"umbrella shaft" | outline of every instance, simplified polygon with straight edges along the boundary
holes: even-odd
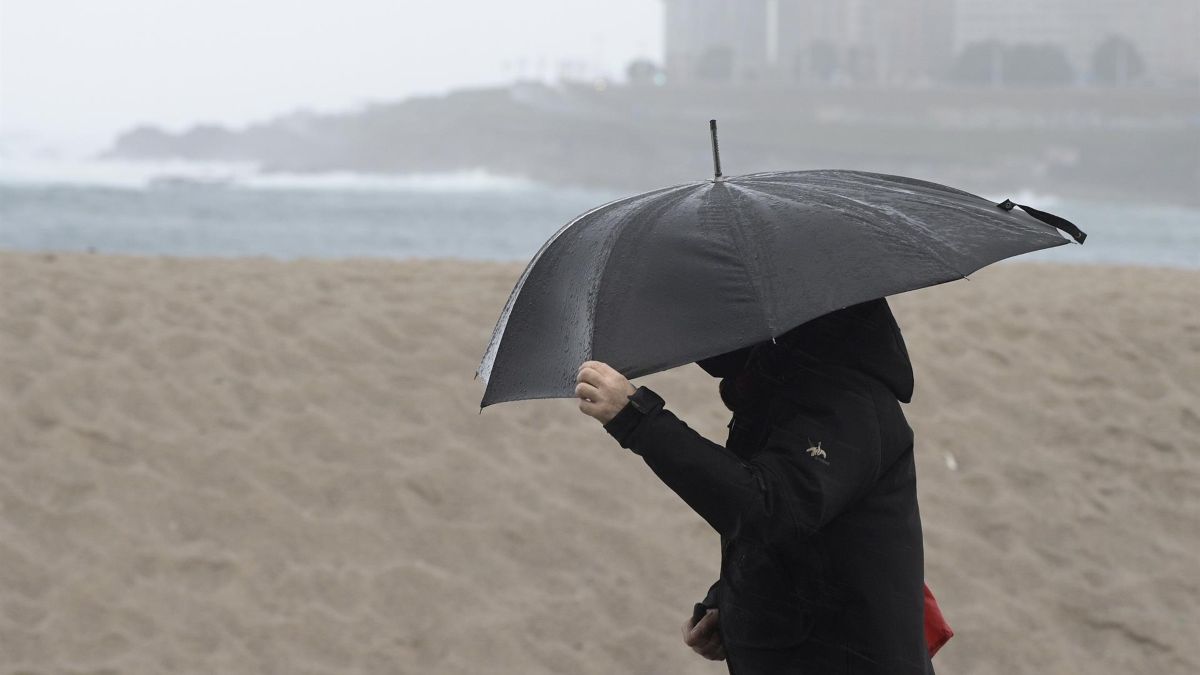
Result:
[[[719,181],[722,180],[722,175],[720,163],[717,135],[716,120],[710,120],[710,130],[713,155],[715,180]]]

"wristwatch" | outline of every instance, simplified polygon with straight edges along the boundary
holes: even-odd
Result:
[[[629,448],[629,437],[633,431],[644,418],[656,411],[663,408],[665,402],[658,394],[644,386],[640,386],[628,397],[628,402],[609,422],[604,425],[605,430],[619,442],[622,447]]]
[[[636,389],[634,393],[628,396],[630,406],[631,406],[644,416],[649,414],[655,410],[664,406],[665,402],[659,395],[643,385]]]

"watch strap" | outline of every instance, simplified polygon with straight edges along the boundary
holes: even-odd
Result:
[[[628,396],[631,405],[642,415],[646,415],[665,405],[664,400],[655,392],[644,386],[639,386],[634,393]]]
[[[623,447],[630,449],[630,437],[645,417],[664,407],[664,400],[651,390],[643,386],[638,388],[634,393],[628,396],[628,402],[603,428]]]

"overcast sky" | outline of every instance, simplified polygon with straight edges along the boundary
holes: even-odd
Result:
[[[619,75],[624,65],[637,55],[660,59],[662,3],[658,0],[476,0],[467,2],[395,0],[0,0],[0,135],[35,138],[63,144],[98,143],[125,128],[148,121],[174,130],[202,121],[241,124],[304,107],[320,111],[347,109],[368,102],[443,91],[459,86],[510,81],[520,72],[554,77],[562,60],[582,61],[592,74]]]

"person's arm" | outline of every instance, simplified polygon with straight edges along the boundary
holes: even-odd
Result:
[[[714,608],[718,607],[719,601],[719,594],[722,587],[722,579],[718,578],[710,587],[704,599],[699,604],[703,605],[708,608]]]
[[[706,439],[663,406],[643,415],[626,405],[604,427],[622,446],[638,453],[662,481],[723,536],[740,528],[744,533],[752,530],[764,537],[807,537],[842,511],[868,487],[878,471],[879,443],[874,408],[853,396],[832,396],[825,409],[801,411],[784,425],[772,427],[763,450],[745,461],[723,446]]]
[[[718,578],[710,587],[704,599],[694,605],[693,620],[698,621],[708,609],[715,609],[719,607],[719,595],[722,584],[722,579]]]
[[[639,454],[652,470],[695,511],[720,533],[726,534],[732,531],[739,517],[762,512],[765,506],[759,481],[752,469],[732,452],[702,436],[664,407],[643,415],[628,404],[604,427],[621,446]]]

